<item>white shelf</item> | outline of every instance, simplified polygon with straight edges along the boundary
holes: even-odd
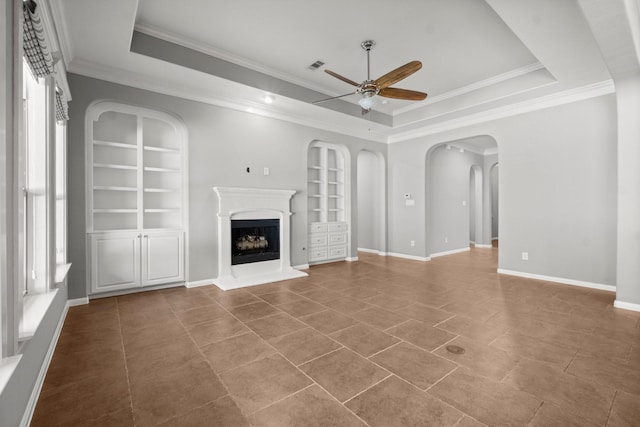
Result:
[[[146,188],[142,191],[149,193],[171,193],[180,192],[180,190],[178,189],[164,188]]]
[[[143,148],[144,150],[151,151],[161,152],[177,154],[181,154],[181,151],[177,149],[164,148],[160,147],[151,146],[145,145]]]
[[[136,192],[139,190],[135,187],[125,187],[105,186],[93,186],[94,190],[107,191],[113,191],[132,192]]]
[[[93,209],[93,213],[135,213],[139,210],[135,209]]]
[[[115,169],[132,170],[136,170],[139,168],[136,166],[125,165],[119,164],[112,164],[98,163],[94,163],[94,168],[102,168]]]
[[[145,208],[144,213],[159,213],[174,212],[178,212],[181,210],[178,208],[157,208],[155,209],[146,209]]]
[[[133,149],[133,150],[137,149],[137,145],[135,144],[129,144],[125,143],[108,141],[100,140],[94,140],[93,143],[98,146],[114,147],[116,148]]]
[[[157,172],[163,172],[178,173],[182,171],[179,169],[162,168],[158,167],[146,167],[145,165],[144,170],[144,171]]]

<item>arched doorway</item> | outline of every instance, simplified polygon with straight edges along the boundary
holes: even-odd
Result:
[[[380,153],[364,150],[359,152],[357,159],[357,247],[361,251],[386,254],[386,171],[384,158]]]
[[[498,149],[495,139],[491,136],[481,135],[437,144],[428,151],[426,157],[425,215],[426,247],[428,258],[469,250],[470,241],[474,243],[476,247],[487,248],[491,247],[491,223],[490,190],[489,178],[491,165],[497,163]]]

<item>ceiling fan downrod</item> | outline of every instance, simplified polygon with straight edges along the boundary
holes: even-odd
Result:
[[[361,43],[361,47],[366,51],[367,57],[367,80],[371,80],[370,75],[370,53],[371,49],[375,46],[375,42],[371,40],[366,40]]]

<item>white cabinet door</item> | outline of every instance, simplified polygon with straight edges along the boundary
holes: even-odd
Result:
[[[140,263],[140,242],[139,233],[119,233],[91,234],[90,239],[91,293],[97,293],[137,287],[141,286]]]
[[[156,232],[144,232],[142,238],[142,282],[145,286],[184,281],[184,232],[178,231],[158,231]]]

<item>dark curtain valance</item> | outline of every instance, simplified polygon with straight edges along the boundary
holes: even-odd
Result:
[[[69,119],[68,110],[68,104],[61,91],[56,91],[56,121],[65,121]]]
[[[54,68],[53,59],[46,42],[44,32],[42,21],[39,13],[37,4],[31,0],[23,2],[23,13],[24,17],[23,24],[23,43],[25,56],[28,63],[34,74],[38,77],[44,77],[53,74]]]

